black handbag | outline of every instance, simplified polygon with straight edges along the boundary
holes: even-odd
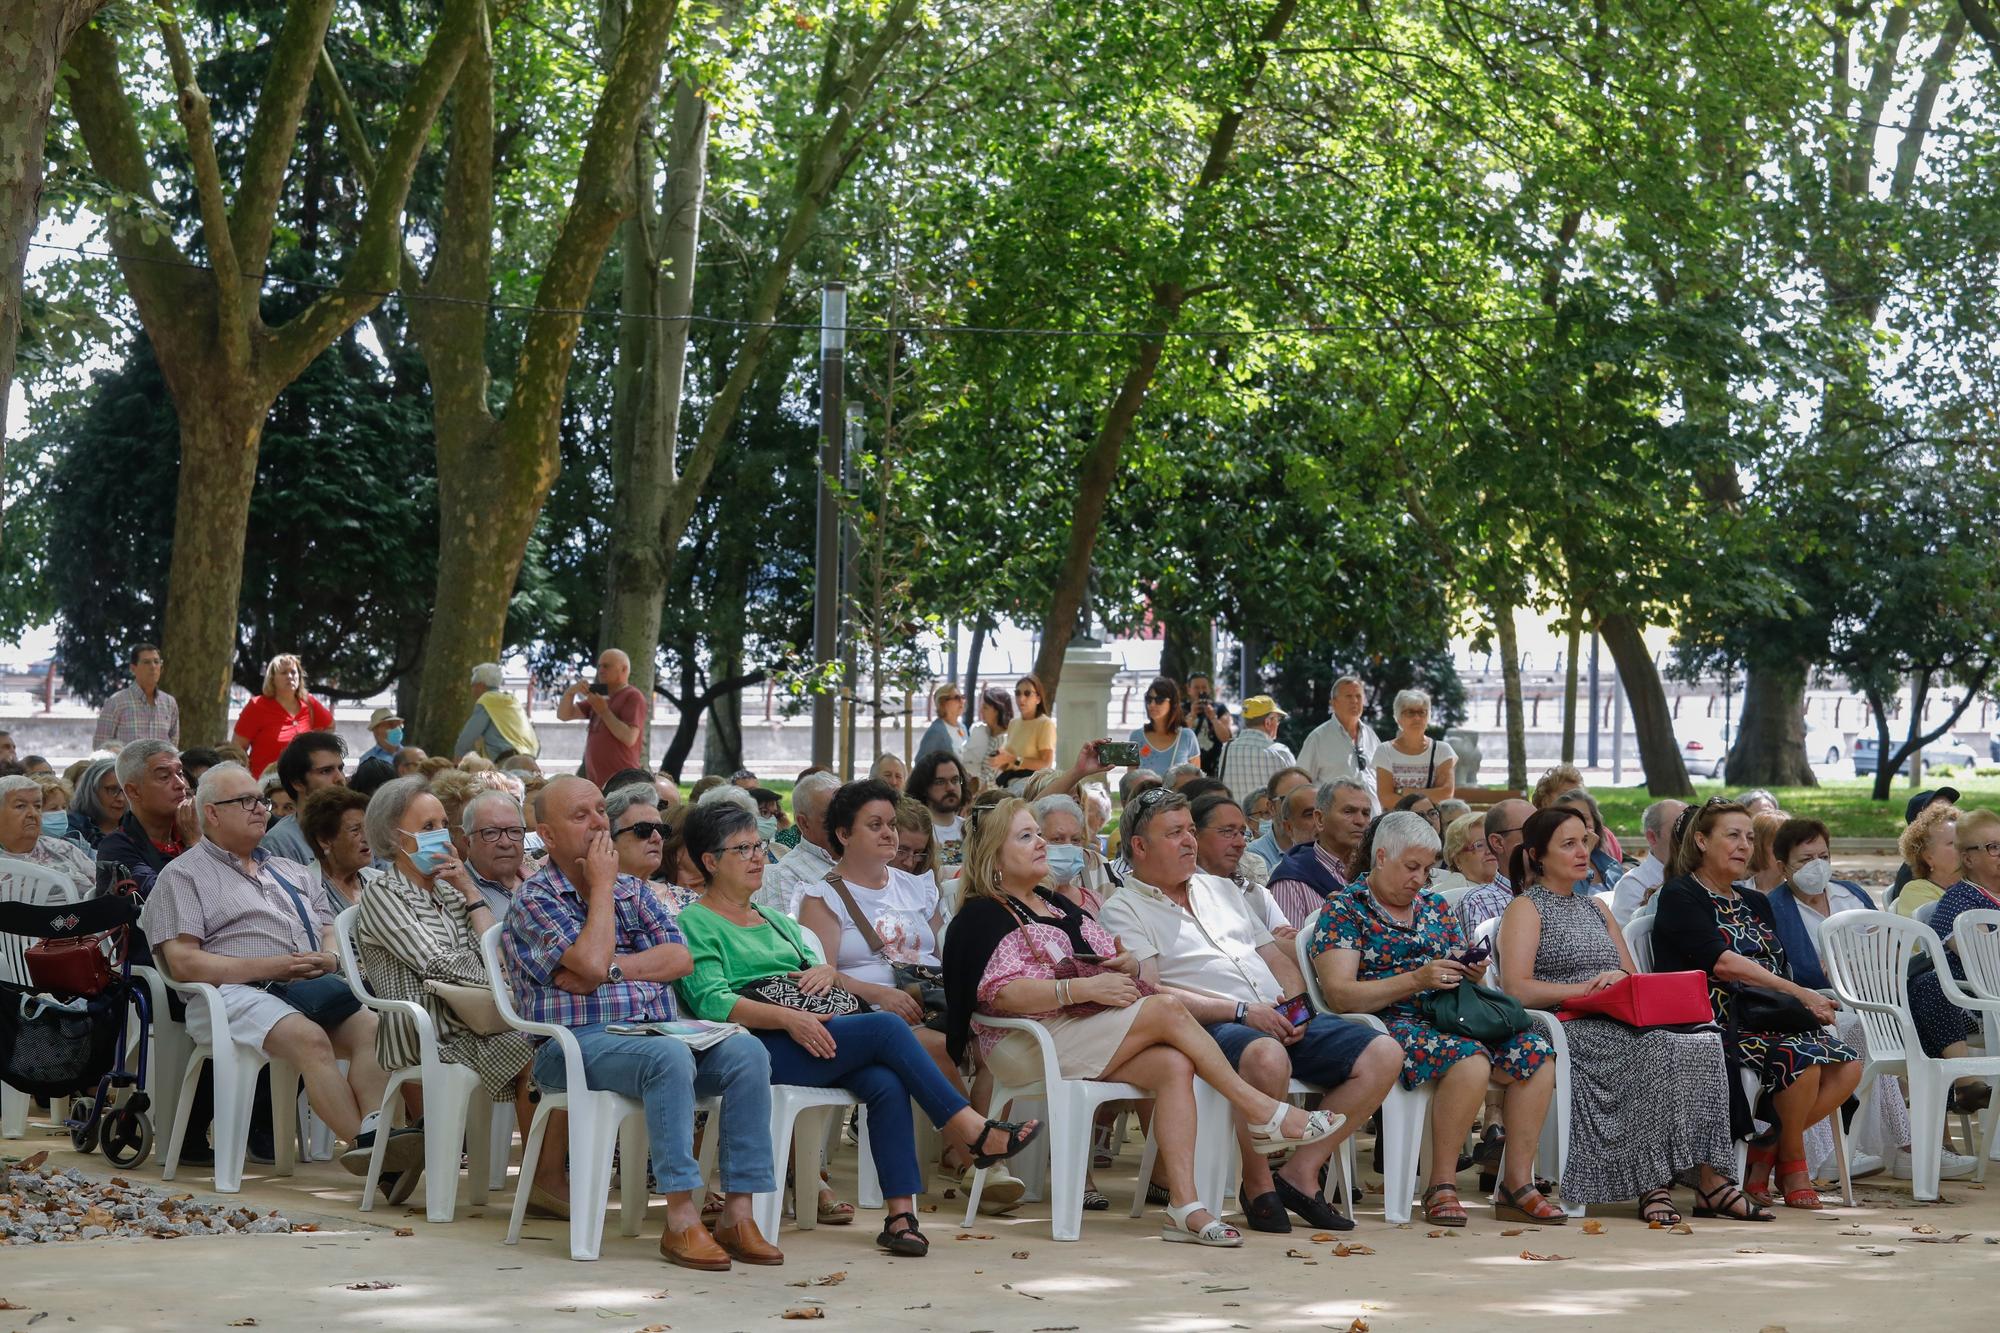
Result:
[[[1447,1034],[1471,1038],[1489,1046],[1500,1046],[1532,1024],[1524,1007],[1511,996],[1466,980],[1456,987],[1425,992],[1417,1001],[1418,1015],[1428,1024]]]
[[[1824,1026],[1806,1005],[1795,997],[1766,988],[1740,983],[1732,983],[1734,991],[1730,1006],[1730,1027],[1738,1032],[1804,1035],[1819,1032]]]
[[[779,974],[748,983],[736,989],[737,996],[752,1001],[805,1012],[825,1017],[837,1017],[873,1012],[874,1006],[842,987],[836,986],[817,994],[807,993],[791,976]],[[814,965],[801,949],[799,955],[799,972],[810,970]],[[759,907],[759,915],[765,915]]]

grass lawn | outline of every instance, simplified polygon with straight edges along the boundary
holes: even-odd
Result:
[[[1904,806],[1912,792],[1905,778],[1893,783],[1888,802],[1870,800],[1871,780],[1847,779],[1813,787],[1784,787],[1773,790],[1786,813],[1825,821],[1834,837],[1894,838],[1902,831]],[[1644,846],[1640,835],[1642,812],[1652,799],[1643,788],[1605,788],[1593,789],[1606,820],[1628,846]],[[1927,773],[1924,787],[1950,785],[1962,793],[1957,804],[1963,809],[2000,808],[2000,777],[1948,777]],[[1696,781],[1696,788],[1701,800],[1730,789],[1718,782]]]

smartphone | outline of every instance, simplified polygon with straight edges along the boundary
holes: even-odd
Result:
[[[1455,956],[1451,960],[1468,967],[1477,966],[1485,962],[1491,953],[1490,943],[1482,942],[1473,946],[1460,955]]]
[[[617,1035],[652,1036],[665,1035],[656,1028],[647,1024],[621,1023],[606,1024],[605,1030],[608,1034]]]
[[[1104,956],[1086,953],[1076,953],[1072,955],[1076,962],[1083,964],[1102,965],[1108,961]]]
[[[1276,1007],[1279,1013],[1291,1024],[1296,1027],[1305,1025],[1312,1016],[1311,1006],[1306,995],[1302,994],[1280,1002]]]
[[[596,694],[602,696],[608,696],[610,691],[608,685],[601,682],[591,682],[588,688],[590,693]]]
[[[1107,740],[1096,741],[1095,749],[1099,762],[1115,767],[1128,767],[1138,764],[1140,757],[1140,745],[1128,741],[1122,742]]]

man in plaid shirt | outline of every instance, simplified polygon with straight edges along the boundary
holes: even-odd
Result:
[[[664,1259],[681,1266],[709,1271],[728,1270],[732,1259],[755,1264],[781,1264],[783,1255],[762,1236],[751,1217],[751,1195],[776,1189],[769,1129],[771,1095],[768,1053],[757,1038],[740,1032],[698,1053],[672,1036],[610,1034],[606,1025],[676,1018],[671,983],[691,972],[692,960],[672,919],[642,879],[620,873],[601,791],[583,779],[565,775],[551,782],[534,797],[536,828],[550,854],[547,865],[518,889],[501,934],[502,949],[517,1008],[526,1019],[567,1026],[578,1038],[590,1087],[631,1097],[644,1103],[655,1184],[667,1197],[668,1215],[659,1246]],[[724,1210],[713,1235],[702,1223],[697,1195],[703,1181],[692,1150],[695,1102],[720,1095],[725,1112],[711,1118],[708,1133],[718,1135]],[[561,1046],[545,1041],[533,1066],[537,1084],[553,1091],[568,1086]],[[602,1207],[602,1198],[582,1198],[575,1206]]]
[[[105,703],[94,730],[92,746],[97,749],[143,739],[166,740],[179,747],[180,729],[177,702],[172,695],[158,689],[164,658],[155,644],[141,643],[134,648],[131,663],[134,684],[116,692]]]

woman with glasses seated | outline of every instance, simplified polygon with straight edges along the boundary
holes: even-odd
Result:
[[[1176,765],[1199,762],[1199,746],[1194,731],[1185,725],[1180,685],[1171,678],[1160,676],[1151,681],[1144,696],[1145,724],[1132,730],[1128,740],[1140,747],[1139,766],[1164,778]]]
[[[368,800],[365,813],[367,846],[392,859],[392,869],[369,880],[361,894],[354,938],[369,988],[379,997],[422,1004],[432,1021],[441,1057],[474,1070],[492,1101],[513,1101],[521,1134],[529,1134],[534,1108],[529,1070],[536,1050],[533,1039],[516,1030],[484,1035],[473,1032],[444,999],[425,985],[429,981],[486,989],[489,983],[479,944],[480,934],[497,923],[478,885],[455,853],[443,806],[418,776],[388,782]],[[377,1055],[383,1068],[391,1071],[419,1064],[422,1052],[414,1024],[402,1013],[381,1013],[376,1032]],[[543,1153],[531,1186],[531,1206],[541,1215],[567,1215],[567,1186],[562,1152]],[[419,1172],[408,1171],[391,1187],[391,1201],[407,1197]],[[472,1132],[485,1133],[486,1118],[476,1115],[468,1122]]]
[[[659,811],[657,791],[649,785],[633,784],[616,789],[605,802],[621,874],[628,874],[648,883],[673,915],[695,900],[695,893],[679,885],[661,880],[660,874],[664,861],[666,824]]]
[[[889,1213],[876,1244],[893,1255],[923,1258],[929,1247],[915,1212],[915,1196],[925,1188],[925,1174],[917,1159],[911,1103],[919,1102],[927,1118],[981,1167],[1011,1157],[1040,1135],[1039,1121],[1016,1125],[982,1118],[942,1074],[903,1018],[891,1012],[853,1012],[831,1017],[779,1002],[786,987],[769,984],[783,978],[809,998],[852,994],[839,985],[839,968],[814,961],[801,927],[780,913],[767,913],[751,903],[766,870],[753,818],[728,803],[697,806],[683,825],[687,846],[705,881],[701,899],[683,911],[678,922],[692,959],[692,971],[677,984],[681,999],[696,1018],[735,1022],[753,1031],[767,1046],[772,1083],[847,1090],[867,1104],[870,1147]],[[878,784],[864,782],[849,787],[873,788],[868,806],[881,804]],[[839,827],[830,806],[828,831]]]

